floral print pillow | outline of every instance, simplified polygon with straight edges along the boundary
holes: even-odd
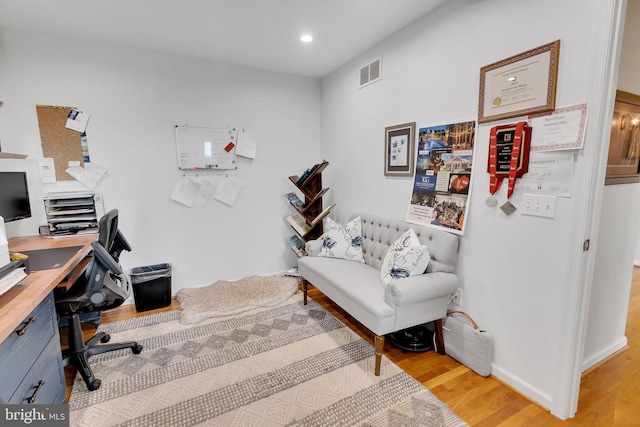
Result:
[[[389,285],[392,281],[410,276],[424,273],[430,260],[430,257],[427,246],[422,245],[413,229],[409,229],[391,245],[382,263],[381,268],[380,277],[384,286]]]
[[[356,217],[344,226],[328,217],[324,221],[324,233],[322,237],[323,243],[322,248],[317,256],[336,258],[350,260],[364,263],[362,244],[362,232],[361,217]]]

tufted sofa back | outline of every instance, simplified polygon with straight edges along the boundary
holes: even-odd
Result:
[[[351,219],[360,216],[362,224],[362,243],[365,263],[379,270],[383,260],[391,244],[410,228],[414,230],[422,244],[427,245],[431,259],[426,272],[454,272],[457,260],[458,248],[458,236],[448,232],[429,227],[413,224],[403,221],[367,214],[354,214]]]

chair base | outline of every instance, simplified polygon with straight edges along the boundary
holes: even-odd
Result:
[[[63,366],[74,365],[82,377],[87,387],[91,391],[96,390],[101,386],[101,381],[95,377],[89,364],[89,358],[94,355],[122,349],[130,348],[134,354],[139,354],[142,350],[142,346],[136,342],[108,343],[110,336],[102,331],[98,333],[84,343],[80,319],[79,315],[74,313],[68,317],[69,321],[68,334],[69,349],[62,350]]]

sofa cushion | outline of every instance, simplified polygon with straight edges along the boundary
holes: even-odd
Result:
[[[325,232],[322,237],[323,244],[318,256],[322,257],[337,258],[360,262],[364,263],[362,247],[362,230],[360,217],[356,217],[344,226],[328,217],[327,217],[324,224]]]
[[[380,272],[380,278],[382,281],[383,285],[388,285],[394,280],[424,273],[429,263],[430,258],[428,249],[426,245],[422,245],[413,229],[409,229],[396,240],[389,248],[383,260]]]
[[[307,256],[298,259],[298,265],[301,276],[320,289],[324,294],[373,331],[379,333],[387,333],[393,330],[394,309],[385,302],[385,291],[379,279],[379,271],[363,263],[349,262],[339,259]]]

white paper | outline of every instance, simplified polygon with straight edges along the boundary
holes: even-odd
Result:
[[[8,245],[8,241],[6,235],[6,231],[5,227],[4,218],[0,215],[0,267],[4,266],[10,262],[9,252]]]
[[[100,182],[83,168],[79,166],[73,166],[66,169],[65,172],[66,172],[79,182],[81,183],[90,190],[94,190]]]
[[[84,168],[89,174],[99,182],[108,174],[108,169],[105,168],[95,163],[89,162],[90,163],[85,163]]]
[[[195,203],[202,206],[206,206],[210,198],[213,191],[213,183],[207,179],[202,177],[197,178],[197,180],[200,185],[198,193],[195,200]]]
[[[531,151],[550,151],[576,149],[582,149],[587,120],[587,104],[581,104],[568,107],[559,108],[550,113],[542,113],[529,116],[529,123],[532,128],[531,147]]]
[[[178,180],[173,191],[170,198],[176,201],[189,207],[193,205],[200,188],[200,184],[195,180],[189,177],[183,177]]]
[[[255,134],[248,132],[243,129],[238,136],[236,150],[237,155],[252,159],[255,159],[256,155],[258,138],[257,134]]]
[[[39,170],[42,183],[56,183],[55,166],[53,158],[44,158],[39,160]]]
[[[554,152],[531,152],[529,161],[528,172],[521,178],[519,178],[516,185],[518,189],[530,194],[538,194],[570,197],[572,190],[573,167],[574,161],[574,152],[569,152],[558,151]]]
[[[233,205],[242,185],[241,181],[230,177],[226,177],[219,185],[214,196],[214,198],[230,206]]]
[[[67,118],[66,124],[66,128],[68,128],[79,132],[84,134],[89,119],[89,115],[81,111],[72,108]]]
[[[84,168],[78,165],[76,166],[71,166],[64,171],[81,183],[90,190],[94,190],[98,186],[101,181],[107,174],[108,170],[94,163],[86,163]]]

